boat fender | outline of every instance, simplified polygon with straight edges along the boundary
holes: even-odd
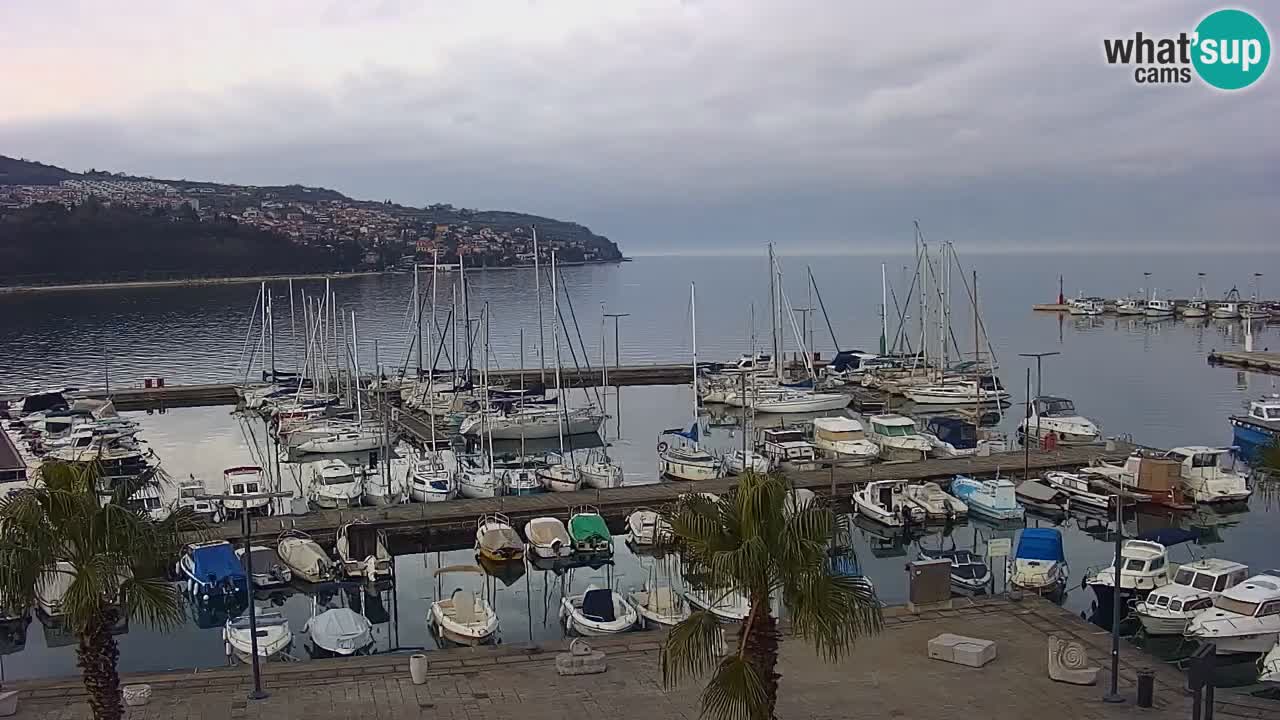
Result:
[[[666,442],[659,442],[657,446],[657,451],[661,453],[667,451],[669,447]]]

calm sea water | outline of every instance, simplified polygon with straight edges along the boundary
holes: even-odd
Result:
[[[1240,323],[1070,317],[1031,312],[1030,304],[1055,299],[1059,275],[1065,275],[1067,294],[1114,296],[1138,292],[1145,271],[1153,273],[1153,285],[1183,298],[1196,292],[1196,272],[1207,272],[1210,297],[1277,267],[1277,256],[1034,256],[968,256],[964,272],[978,271],[981,312],[1005,382],[1020,403],[1028,361],[1017,353],[1055,351],[1062,355],[1044,360],[1043,391],[1068,395],[1110,435],[1126,434],[1154,446],[1230,443],[1226,417],[1276,385],[1273,378],[1207,367],[1206,353],[1244,344]],[[140,384],[143,377],[164,376],[169,383],[237,380],[257,287],[247,285],[75,292],[0,297],[0,394],[49,385],[101,386],[108,372],[113,386]],[[622,314],[620,353],[623,363],[682,362],[690,358],[689,282],[697,282],[698,351],[702,359],[729,359],[751,348],[753,313],[757,347],[768,348],[767,273],[763,257],[667,258],[567,269],[562,273],[577,321],[562,307],[575,341],[579,330],[593,365],[599,365],[603,311]],[[358,606],[374,621],[380,651],[433,645],[423,622],[437,587],[430,574],[438,565],[469,561],[469,551],[398,557],[396,586],[371,593],[353,587],[284,592],[261,602],[279,604],[297,633],[293,654],[305,659],[301,629],[317,604]],[[228,408],[199,408],[136,416],[171,476],[218,479],[222,468],[249,461],[262,430],[237,421]],[[781,258],[792,307],[818,306],[809,296],[806,269],[812,269],[833,330],[842,347],[877,345],[881,257]],[[655,560],[631,556],[621,544],[612,569],[578,569],[565,578],[538,571],[487,581],[508,642],[559,638],[558,603],[565,587],[580,591],[590,582],[638,586],[654,571]],[[345,310],[357,313],[362,365],[411,366],[409,316],[412,276],[390,275],[344,279],[331,284]],[[629,482],[654,482],[656,432],[688,421],[692,396],[688,387],[623,388],[609,397],[611,454],[623,464]],[[1227,557],[1261,568],[1274,566],[1277,541],[1272,493],[1256,493],[1247,511],[1222,514],[1204,510],[1182,518],[1137,517],[1128,521],[1127,533],[1174,523],[1204,530],[1203,546],[1175,548],[1175,561],[1194,554]],[[494,364],[512,368],[519,363],[521,328],[527,366],[538,364],[536,291],[529,270],[470,274],[473,318],[488,302]],[[214,666],[225,662],[219,618],[194,613],[190,623],[167,634],[136,626],[120,637],[122,669],[137,670]],[[856,527],[857,555],[887,603],[905,600],[904,560],[915,557],[921,545],[982,549],[992,536],[1012,534],[974,524],[908,541],[886,538],[873,527]],[[33,621],[24,647],[3,658],[7,678],[75,674],[74,649]],[[1110,558],[1105,532],[1073,519],[1063,526],[1074,581]],[[287,286],[274,285],[278,367],[294,364]],[[971,311],[955,271],[953,325],[959,347],[972,348]],[[834,346],[825,322],[816,314],[810,317],[816,350],[829,355]],[[904,256],[883,257],[900,300],[905,295]],[[1067,607],[1088,614],[1093,596],[1077,587],[1066,598]],[[444,277],[438,290],[440,323],[448,312],[454,279]],[[1280,347],[1280,329],[1255,328],[1257,347]],[[733,429],[716,427],[709,442],[729,448],[741,442]],[[549,289],[544,285],[547,343],[552,339]],[[324,283],[295,283],[295,289],[318,294]],[[615,351],[611,324],[605,351],[612,362]],[[787,332],[786,347],[796,348],[794,333]],[[445,595],[458,583],[446,579]]]

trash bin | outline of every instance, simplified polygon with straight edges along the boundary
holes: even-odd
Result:
[[[1148,668],[1137,670],[1137,706],[1144,708],[1150,708],[1153,706],[1154,684],[1154,672]]]

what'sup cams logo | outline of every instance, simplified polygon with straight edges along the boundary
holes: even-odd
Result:
[[[1250,13],[1235,9],[1221,9],[1203,18],[1192,33],[1184,32],[1175,37],[1150,37],[1139,31],[1131,38],[1103,39],[1104,51],[1108,64],[1134,66],[1133,79],[1138,84],[1190,84],[1194,73],[1205,83],[1220,90],[1240,90],[1253,84],[1264,74],[1270,59],[1270,40],[1265,26]]]

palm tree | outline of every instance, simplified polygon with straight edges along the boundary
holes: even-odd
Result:
[[[850,651],[859,637],[880,631],[882,622],[879,604],[866,580],[831,573],[827,548],[836,531],[847,532],[846,519],[818,503],[802,504],[798,510],[784,509],[791,488],[782,477],[749,473],[739,477],[737,487],[717,500],[691,492],[662,513],[672,529],[670,544],[681,553],[687,577],[716,593],[740,593],[750,600],[750,614],[739,628],[737,650],[719,659],[723,645],[721,629],[711,612],[697,610],[671,630],[660,652],[664,682],[669,688],[689,676],[700,676],[715,667],[701,697],[701,716],[722,720],[774,720],[780,674],[776,671],[780,634],[769,600],[776,592],[786,608],[794,634],[810,643],[827,661],[836,661]]]
[[[163,579],[163,570],[177,554],[183,532],[200,529],[198,521],[187,511],[178,511],[163,522],[154,521],[143,512],[127,507],[127,499],[153,478],[145,477],[120,483],[110,496],[100,495],[95,484],[99,474],[95,464],[47,463],[40,468],[40,483],[0,500],[0,596],[18,610],[34,606],[39,592],[57,585],[67,588],[62,602],[66,626],[78,636],[77,660],[96,720],[118,720],[123,714],[117,663],[119,652],[112,630],[123,617],[162,629],[172,628],[182,622],[184,604],[177,587]]]

